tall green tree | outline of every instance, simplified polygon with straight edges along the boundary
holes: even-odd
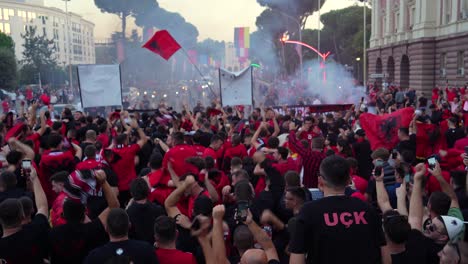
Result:
[[[54,79],[52,72],[57,70],[58,66],[55,56],[55,45],[53,41],[46,38],[46,36],[36,34],[36,27],[27,27],[25,34],[21,35],[24,40],[24,44],[23,58],[20,62],[21,66],[20,75],[22,84],[37,83],[39,73],[44,84],[49,83]]]
[[[322,50],[328,49],[334,56],[335,60],[343,64],[354,64],[356,57],[362,57],[363,53],[363,42],[364,30],[366,30],[366,42],[369,43],[371,32],[371,28],[370,24],[371,20],[371,11],[366,6],[367,22],[365,29],[363,24],[364,20],[363,11],[363,7],[359,6],[352,6],[350,7],[338,10],[334,10],[322,15],[321,19],[323,26],[321,37],[321,44]]]
[[[15,56],[13,52],[10,48],[0,47],[0,88],[11,91],[14,90],[17,84],[17,65]]]
[[[2,32],[0,32],[0,48],[5,48],[9,50],[14,54],[15,48],[15,44],[13,40],[10,36],[7,35]]]

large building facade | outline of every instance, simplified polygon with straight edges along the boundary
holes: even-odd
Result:
[[[372,30],[368,55],[368,65],[370,76],[385,77],[368,81],[386,81],[405,88],[412,88],[422,91],[428,91],[436,87],[455,86],[463,86],[468,80],[468,69],[465,65],[468,61],[468,0],[372,0]]]
[[[56,49],[55,55],[58,64],[64,66],[70,64],[95,64],[94,24],[73,13],[67,13],[62,10],[57,8],[45,7],[42,0],[0,0],[0,31],[1,31],[11,36],[15,43],[15,52],[18,60],[22,60],[23,46],[24,41],[21,35],[25,33],[26,27],[36,27],[37,34],[44,35],[49,39],[54,41]]]

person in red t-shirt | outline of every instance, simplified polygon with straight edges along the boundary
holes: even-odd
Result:
[[[295,171],[297,166],[296,165],[292,159],[288,159],[289,152],[287,148],[282,147],[278,147],[278,148],[274,153],[273,151],[273,156],[276,162],[278,163],[273,163],[272,166],[274,168],[283,176],[284,176],[286,172],[291,170]]]
[[[211,157],[214,159],[215,163],[215,167],[218,168],[217,160],[218,158],[217,152],[221,147],[223,145],[223,141],[222,137],[218,135],[214,135],[211,139],[211,142],[208,148],[205,149],[203,156],[203,158],[210,157]]]
[[[117,175],[118,180],[119,196],[119,201],[121,205],[125,205],[131,197],[129,190],[131,181],[137,177],[135,167],[135,159],[137,152],[147,143],[147,138],[144,132],[138,125],[137,121],[133,118],[130,123],[130,127],[137,130],[138,132],[139,139],[136,144],[129,145],[129,138],[127,134],[122,134],[117,136],[116,141],[116,147],[111,150],[121,158],[115,162],[111,163],[111,168]]]
[[[190,253],[186,253],[176,249],[176,241],[178,234],[176,222],[173,218],[166,216],[161,216],[156,219],[154,226],[155,241],[156,249],[155,253],[157,257],[160,264],[182,263],[187,264],[197,264],[195,257]]]
[[[48,140],[48,145],[50,149],[47,153],[43,154],[39,166],[39,173],[38,175],[47,197],[49,204],[53,202],[58,195],[52,191],[52,186],[49,180],[52,175],[58,172],[62,171],[66,171],[69,173],[73,172],[77,163],[81,160],[82,154],[81,148],[77,145],[72,143],[73,150],[75,154],[73,155],[72,150],[62,151],[63,141],[62,135],[54,134],[50,134]]]
[[[229,172],[230,166],[230,161],[235,157],[242,159],[247,156],[248,156],[246,147],[242,143],[242,139],[240,135],[233,135],[231,139],[232,145],[231,147],[226,149],[223,162],[223,171],[225,172]]]
[[[63,216],[63,204],[67,196],[64,191],[64,186],[68,179],[69,173],[64,171],[56,173],[50,179],[52,186],[53,191],[58,194],[57,198],[53,201],[52,207],[50,211],[50,220],[53,227],[65,224],[67,222]]]
[[[2,101],[2,105],[3,113],[6,114],[10,111],[10,106],[8,100],[8,98],[6,98]]]

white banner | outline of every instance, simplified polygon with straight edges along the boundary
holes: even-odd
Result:
[[[120,66],[118,65],[82,65],[78,66],[78,76],[82,105],[83,108],[91,107],[112,106],[118,106],[122,105],[121,85]]]
[[[253,85],[252,82],[252,69],[253,68],[249,67],[241,71],[234,73],[223,69],[219,69],[219,74],[222,106],[248,105],[253,105],[252,90]]]

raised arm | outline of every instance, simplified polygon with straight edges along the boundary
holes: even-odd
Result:
[[[147,137],[142,128],[140,128],[136,120],[137,119],[132,118],[131,125],[131,127],[137,130],[139,137],[139,141],[138,139],[137,143],[140,147],[141,149],[147,142]]]
[[[425,164],[421,163],[415,167],[416,172],[414,175],[414,181],[412,193],[410,200],[409,214],[408,221],[412,228],[420,231],[422,230],[423,208],[422,190],[423,188],[422,183],[425,176],[426,171]]]
[[[380,175],[375,175],[376,188],[377,196],[377,201],[380,208],[382,212],[386,212],[387,211],[392,210],[391,203],[390,205],[388,194],[385,187],[384,182],[384,171],[382,170]]]
[[[96,180],[101,186],[108,206],[98,217],[101,222],[103,226],[106,226],[107,218],[109,213],[111,209],[120,207],[120,204],[116,195],[112,188],[109,184],[106,179],[107,178],[106,173],[102,170],[100,170],[95,173]]]
[[[293,146],[294,148],[298,153],[300,155],[303,157],[310,155],[310,152],[304,148],[301,142],[297,139],[295,131],[296,127],[297,126],[293,123],[295,122],[290,122],[289,127],[290,132],[288,140],[289,144]]]
[[[37,210],[37,214],[41,214],[47,217],[48,219],[48,204],[46,196],[36,172],[35,168],[33,166],[31,167],[30,180],[31,182],[33,187],[34,197],[36,205]]]
[[[280,128],[278,122],[276,118],[276,112],[275,115],[273,118],[274,127],[274,131],[272,135],[273,137],[277,137],[278,136],[280,132]]]
[[[184,194],[185,191],[188,186],[195,182],[195,179],[191,176],[187,176],[184,182],[177,187],[166,199],[165,203],[164,203],[166,211],[169,217],[173,217],[174,219],[177,215],[181,214],[179,209],[177,208],[177,204]]]
[[[278,255],[275,247],[271,239],[262,228],[261,228],[253,221],[251,213],[249,209],[247,218],[244,224],[246,224],[253,235],[255,240],[259,243],[265,252],[267,257],[267,261],[275,260],[279,261]]]
[[[205,176],[204,180],[205,186],[206,188],[209,193],[210,197],[213,202],[213,203],[217,203],[219,200],[219,195],[217,191],[211,182],[208,176],[208,173],[205,169]]]
[[[81,147],[71,142],[70,142],[72,146],[75,151],[75,157],[80,160],[82,159],[82,153],[83,155]]]
[[[259,146],[260,148],[260,143],[258,143],[258,139],[260,134],[262,130],[265,126],[265,124],[263,121],[255,132],[251,140],[251,144],[258,150]]]
[[[9,145],[13,147],[23,153],[24,153],[26,158],[32,160],[34,160],[35,154],[33,149],[27,145],[12,137],[8,141]]]
[[[400,215],[404,215],[408,216],[408,211],[406,203],[406,197],[407,193],[406,188],[406,181],[402,181],[404,182],[396,189],[397,203],[397,209],[400,214]]]
[[[429,169],[429,171],[438,181],[440,185],[443,192],[447,194],[450,198],[451,199],[451,203],[450,207],[453,208],[459,208],[459,204],[458,199],[454,190],[448,182],[444,179],[442,175],[442,171],[438,162],[436,162],[436,166],[433,170]]]
[[[224,205],[218,205],[213,208],[212,214],[213,218],[212,241],[213,250],[215,257],[216,263],[229,263],[226,257],[226,249],[224,240],[223,219],[225,213],[225,209]]]

